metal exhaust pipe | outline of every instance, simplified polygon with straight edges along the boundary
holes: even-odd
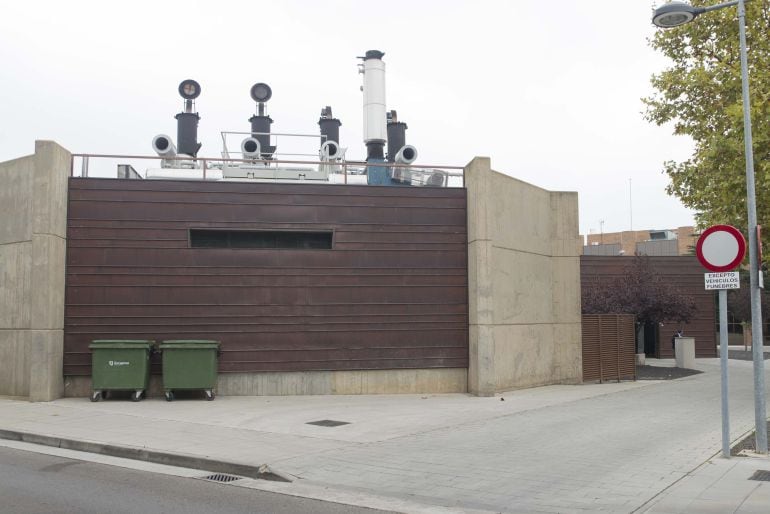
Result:
[[[176,148],[171,138],[164,134],[159,134],[154,137],[152,141],[152,148],[158,155],[164,158],[174,158],[177,154]]]
[[[241,144],[241,150],[244,158],[251,159],[261,159],[261,146],[260,142],[257,138],[253,137],[248,137],[243,140]]]
[[[399,164],[404,164],[408,165],[413,163],[417,158],[418,154],[417,150],[414,146],[410,145],[404,145],[398,152],[395,157],[395,162]]]

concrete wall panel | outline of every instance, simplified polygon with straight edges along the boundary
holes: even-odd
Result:
[[[493,324],[498,325],[512,324],[553,323],[553,290],[552,258],[537,254],[515,251],[494,247],[489,264],[493,271],[495,291]]]
[[[490,222],[487,210],[483,200],[489,197],[489,177],[486,172],[490,167],[490,159],[487,157],[477,157],[465,168],[467,194],[468,202],[467,206],[469,220],[474,220],[473,226],[468,225],[468,241],[473,242],[479,240],[485,240],[490,239],[488,235]],[[474,180],[467,180],[471,175]]]
[[[34,156],[29,156],[9,161],[0,164],[0,176],[3,182],[0,192],[0,244],[14,243],[31,240],[32,231],[31,217],[32,213],[32,203],[30,199],[32,195],[32,188],[35,165]]]
[[[552,292],[552,311],[553,319],[563,323],[581,323],[581,308],[580,260],[573,257],[552,257],[551,262],[551,275],[554,286]]]
[[[32,328],[62,330],[64,325],[64,303],[66,248],[66,239],[46,234],[34,234],[32,240],[32,267],[31,288],[33,292],[31,296],[31,314]]]
[[[341,394],[345,395],[362,394],[432,394],[465,392],[468,381],[467,368],[442,368],[438,369],[347,371],[317,371],[295,372],[245,373],[228,373],[219,375],[217,389],[217,394],[227,396],[251,395],[256,396]],[[91,391],[91,378],[86,376],[68,376],[65,382],[65,397],[79,397],[88,396]],[[149,392],[150,396],[162,396],[163,392],[160,376],[151,376]]]
[[[468,379],[468,392],[481,396],[492,396],[496,390],[495,379],[496,350],[494,325],[490,323],[482,323],[480,324],[470,324],[469,329],[469,356]]]
[[[495,386],[498,391],[524,387],[529,387],[553,383],[554,354],[553,327],[549,324],[520,324],[516,325],[499,325],[494,327],[496,347],[496,359],[498,363],[506,363],[496,368]]]
[[[495,385],[498,391],[558,383],[580,383],[579,377],[582,373],[581,337],[580,324],[511,325],[495,326],[496,356],[498,362],[506,362],[507,366],[498,366]]]
[[[583,239],[579,234],[578,201],[578,195],[574,192],[550,192],[552,232],[553,236],[551,252],[552,256],[573,257],[582,253]]]
[[[0,190],[0,269],[0,395],[27,396],[33,401],[48,401],[60,397],[63,392],[63,375],[62,371],[64,294],[66,238],[67,181],[70,167],[71,155],[64,149],[51,141],[36,141],[35,155],[0,163],[0,178],[4,186]]]
[[[63,330],[31,330],[29,334],[29,350],[28,348],[30,374],[29,397],[31,401],[50,401],[62,397],[63,393]]]
[[[552,227],[550,199],[550,193],[547,191],[506,175],[489,170],[490,181],[489,196],[485,203],[493,226],[490,236],[496,246],[524,252],[547,256],[551,255],[551,241]]]
[[[30,329],[31,298],[32,276],[31,278],[32,245],[31,241],[5,244],[0,244],[0,329]]]
[[[469,280],[469,319],[470,325],[468,391],[478,395],[491,395],[498,391],[556,383],[580,383],[582,373],[580,315],[580,253],[583,245],[578,232],[577,193],[551,192],[491,170],[489,158],[476,158],[466,168],[466,183],[468,188]]]
[[[467,387],[467,368],[442,368],[440,369],[384,370],[360,371],[332,372],[332,394],[410,394],[429,393],[433,394],[465,392]]]
[[[582,325],[580,320],[570,323],[560,323],[555,325],[553,336],[555,355],[553,373],[559,383],[574,384],[578,384],[582,383]]]
[[[53,141],[36,141],[35,148],[35,168],[32,203],[32,233],[54,235],[62,238],[66,237],[67,192],[69,172],[71,165],[71,154]]]
[[[0,395],[17,396],[25,397],[29,395],[29,366],[27,338],[29,331],[25,330],[0,330]]]

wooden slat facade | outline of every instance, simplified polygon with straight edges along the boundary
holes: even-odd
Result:
[[[126,180],[71,177],[69,187],[64,375],[90,375],[89,342],[94,339],[214,339],[222,341],[221,372],[396,369],[401,368],[462,368],[468,366],[468,323],[466,198],[465,189],[326,185]],[[333,231],[333,249],[264,249],[190,248],[189,231],[193,229]]]
[[[582,346],[583,378],[584,382],[616,380],[630,380],[636,378],[635,347],[635,319],[633,315],[601,314],[603,315],[582,315]]]
[[[695,301],[696,311],[692,320],[684,326],[684,336],[694,337],[696,357],[716,357],[716,326],[715,291],[705,291],[704,280],[704,270],[695,256],[653,256],[648,257],[652,270],[666,282],[682,294],[689,296]],[[585,256],[581,257],[581,282],[583,287],[596,280],[625,276],[627,271],[633,266],[634,258],[627,256]],[[674,358],[671,338],[679,327],[677,323],[664,321],[663,326],[659,328],[660,337],[653,356],[657,358]]]

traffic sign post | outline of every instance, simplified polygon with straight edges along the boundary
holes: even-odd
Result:
[[[721,369],[722,451],[724,458],[730,458],[729,410],[728,405],[728,342],[727,319],[727,289],[738,289],[740,285],[739,272],[732,272],[743,260],[746,250],[746,242],[741,233],[734,227],[726,225],[715,225],[703,232],[696,245],[696,255],[703,266],[713,273],[705,273],[705,290],[718,290],[719,300],[720,352]]]

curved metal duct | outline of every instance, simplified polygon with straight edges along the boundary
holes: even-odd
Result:
[[[395,157],[395,162],[399,164],[412,164],[417,158],[418,154],[417,150],[414,146],[410,145],[404,145],[398,152]]]
[[[340,157],[341,151],[340,147],[337,142],[330,140],[323,143],[320,150],[320,155],[322,160],[331,160],[336,159]]]
[[[166,158],[171,158],[175,157],[177,153],[176,148],[171,138],[164,134],[158,134],[153,138],[152,143],[152,147],[155,152],[160,156]]]
[[[257,138],[253,137],[247,137],[242,141],[241,146],[241,150],[244,158],[257,159],[261,159],[261,146],[260,142]]]

